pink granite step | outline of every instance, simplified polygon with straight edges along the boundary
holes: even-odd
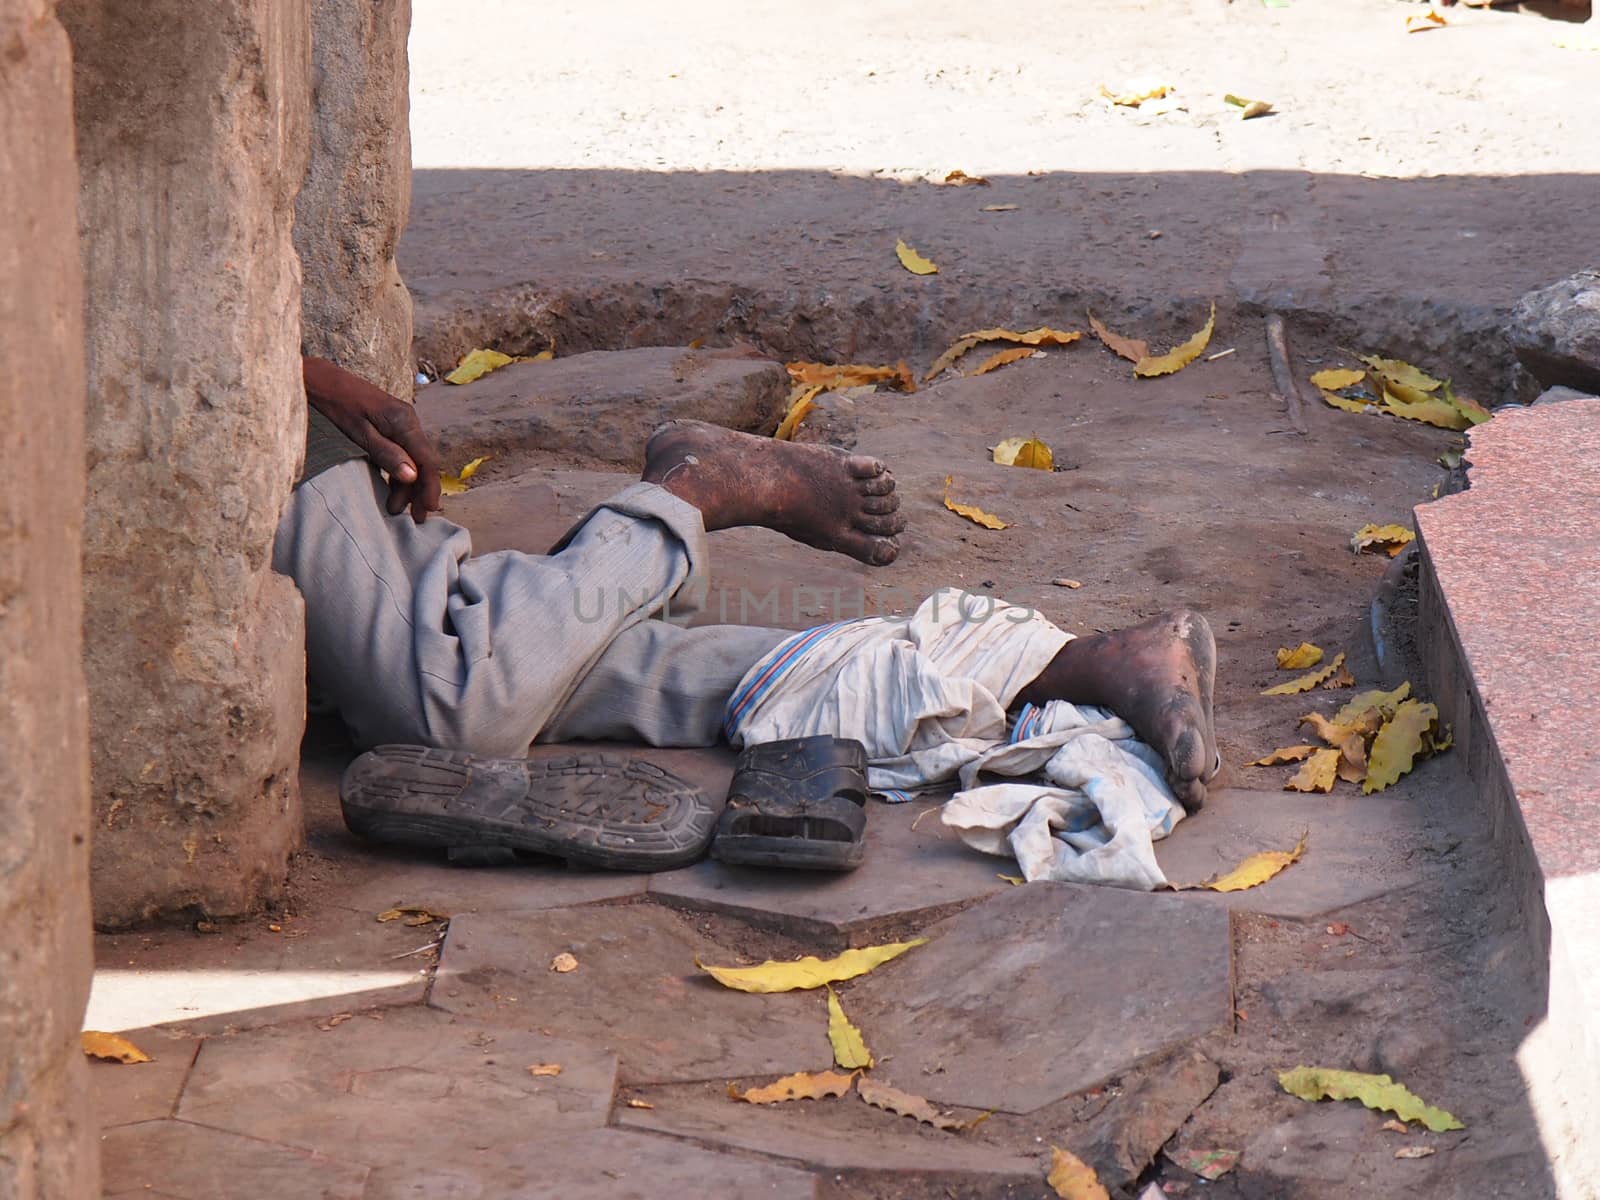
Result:
[[[1545,1017],[1531,1026],[1518,1057],[1562,1194],[1584,1196],[1600,1170],[1600,975],[1600,743],[1594,736],[1600,667],[1600,399],[1581,399],[1502,413],[1470,435],[1470,489],[1416,509],[1422,553],[1420,635],[1431,694],[1451,724],[1490,813],[1506,867],[1506,885],[1520,893],[1547,1000]]]

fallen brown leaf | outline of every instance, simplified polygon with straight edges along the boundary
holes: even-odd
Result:
[[[874,1106],[950,1132],[960,1132],[971,1128],[987,1118],[988,1113],[969,1120],[952,1117],[939,1113],[928,1100],[864,1076],[857,1083],[857,1092],[861,1099]]]
[[[131,1042],[116,1034],[98,1031],[82,1031],[80,1035],[80,1046],[83,1053],[94,1058],[126,1064],[135,1064],[153,1061],[151,1057]]]
[[[1086,312],[1087,319],[1093,333],[1107,348],[1126,360],[1136,363],[1149,357],[1149,349],[1147,343],[1141,340],[1127,338],[1113,333],[1090,312]]]
[[[537,1077],[556,1077],[561,1075],[563,1068],[561,1064],[553,1063],[532,1064],[528,1068],[530,1075]]]
[[[549,966],[549,970],[558,973],[568,973],[577,969],[579,965],[578,961],[571,953],[563,952],[553,957]]]
[[[1046,1179],[1047,1183],[1061,1200],[1109,1200],[1109,1194],[1098,1178],[1093,1168],[1068,1151],[1052,1145],[1052,1156]]]
[[[732,1098],[755,1104],[770,1104],[802,1099],[817,1099],[838,1097],[848,1092],[856,1076],[832,1071],[804,1072],[784,1076],[770,1084],[740,1092],[734,1084],[728,1084],[728,1094]]]

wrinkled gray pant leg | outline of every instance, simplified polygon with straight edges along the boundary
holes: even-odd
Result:
[[[637,714],[640,734],[664,744],[703,744],[742,669],[734,669],[757,641],[737,630],[722,653],[717,637],[652,621],[646,634],[626,637],[680,592],[697,592],[706,559],[705,533],[698,512],[654,484],[633,484],[594,510],[555,555],[537,556],[508,551],[472,557],[468,531],[436,516],[418,527],[408,516],[388,517],[382,477],[363,460],[331,468],[296,488],[278,529],[273,567],[295,580],[306,600],[308,661],[312,682],[333,701],[360,746],[405,741],[490,755],[519,755],[559,713],[564,727],[607,728],[576,695],[592,668],[606,664],[595,693],[613,712],[611,736],[630,736],[627,713]],[[632,677],[635,693],[656,684],[676,691],[684,706],[680,717],[671,698],[617,697],[618,682]],[[715,665],[700,686],[692,683],[691,658]],[[784,635],[772,630],[767,646]]]
[[[627,740],[662,746],[705,746],[719,742],[725,705],[739,682],[752,666],[793,631],[744,626],[715,625],[688,629],[660,620],[648,620],[622,631],[585,676],[559,714],[538,739],[542,742],[581,740]]]

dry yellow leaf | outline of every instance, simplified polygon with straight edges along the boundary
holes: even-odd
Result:
[[[1246,764],[1252,766],[1273,766],[1302,761],[1319,751],[1314,745],[1305,744],[1276,749],[1263,757]]]
[[[996,878],[1006,882],[1013,886],[1020,886],[1026,884],[1026,878],[1002,873],[997,873]]]
[[[1163,355],[1144,358],[1134,365],[1135,377],[1154,377],[1174,373],[1190,363],[1202,353],[1208,344],[1213,332],[1215,323],[1215,306],[1213,302],[1207,321],[1201,330],[1186,342]]]
[[[1355,716],[1352,721],[1341,723],[1331,721],[1320,713],[1313,712],[1301,717],[1298,723],[1312,726],[1314,733],[1330,746],[1338,747],[1353,733],[1359,733],[1364,736],[1375,732],[1382,722],[1382,717],[1374,706]]]
[[[1384,401],[1379,407],[1381,412],[1407,420],[1414,421],[1453,431],[1462,431],[1471,427],[1473,423],[1461,410],[1440,398],[1430,398],[1414,403],[1396,402],[1395,392],[1385,388]]]
[[[461,358],[456,368],[444,377],[450,384],[463,385],[471,382],[506,365],[526,360],[490,349],[474,349]]]
[[[963,335],[938,357],[925,374],[924,381],[931,380],[974,347],[985,341],[1003,341],[1025,346],[1068,345],[1081,339],[1081,332],[1061,330],[1050,327],[1039,327],[1031,330],[1019,331],[1003,328],[996,328],[974,331]]]
[[[1233,870],[1222,876],[1199,885],[1203,888],[1220,892],[1229,892],[1243,890],[1257,886],[1271,879],[1302,856],[1306,845],[1307,837],[1303,836],[1291,851],[1265,851],[1250,855]]]
[[[1141,340],[1123,337],[1112,332],[1090,312],[1086,312],[1087,320],[1095,336],[1109,349],[1126,360],[1137,363],[1150,357],[1147,343]]]
[[[1466,397],[1456,395],[1449,381],[1445,381],[1442,388],[1442,398],[1456,409],[1474,426],[1491,419],[1492,413],[1481,405]]]
[[[950,489],[954,476],[946,476],[943,504],[947,509],[985,528],[993,530],[1001,530],[1008,527],[1008,523],[978,507],[953,501],[950,497]]]
[[[1448,24],[1447,20],[1435,10],[1430,9],[1426,14],[1416,14],[1405,17],[1405,31],[1410,33],[1435,29],[1443,27]]]
[[[719,967],[707,965],[696,959],[696,966],[710,974],[725,986],[737,990],[756,993],[772,993],[815,988],[861,975],[925,942],[927,938],[918,938],[910,941],[849,949],[832,959],[822,960],[810,956],[791,962],[769,961],[753,967]]]
[[[627,1107],[644,1110],[653,1110],[656,1105],[646,1100],[638,1098],[629,1098],[626,1102]]]
[[[833,1050],[836,1065],[847,1070],[870,1068],[875,1065],[873,1056],[865,1044],[861,1030],[848,1020],[833,989],[828,987],[828,1009],[829,1013],[828,1036]]]
[[[1063,577],[1052,579],[1052,585],[1075,590],[1080,589],[1083,585],[1081,581]]]
[[[562,952],[553,957],[548,970],[558,973],[569,973],[577,969],[579,964],[575,956],[568,952]]]
[[[995,353],[984,360],[976,369],[969,373],[972,376],[983,375],[1015,361],[1033,356],[1037,353],[1036,349],[1029,347],[1013,347]]]
[[[1402,551],[1415,537],[1415,533],[1398,524],[1379,525],[1370,522],[1352,534],[1351,543],[1352,552],[1359,553],[1369,550],[1386,550],[1392,558]]]
[[[1273,105],[1269,102],[1261,100],[1252,100],[1228,93],[1224,98],[1225,103],[1232,105],[1241,109],[1240,115],[1241,119],[1249,119],[1270,113],[1273,109]]]
[[[1415,402],[1423,398],[1421,394],[1433,392],[1443,386],[1444,382],[1429,375],[1412,365],[1400,360],[1367,355],[1357,357],[1369,367],[1378,388],[1395,391],[1404,402]]]
[[[1339,760],[1337,772],[1339,778],[1349,783],[1359,783],[1363,781],[1368,767],[1365,737],[1359,733],[1352,732],[1339,745]]]
[[[896,247],[896,255],[903,267],[910,272],[919,275],[930,275],[938,272],[937,265],[917,252],[903,240],[897,240]]]
[[[867,385],[885,384],[907,392],[915,392],[916,384],[907,364],[903,360],[893,365],[874,366],[859,364],[830,364],[802,361],[788,362],[786,368],[792,383],[797,386],[818,386],[825,390],[834,391]]]
[[[1366,376],[1366,372],[1353,369],[1326,369],[1310,375],[1310,382],[1321,390],[1338,391],[1361,382]]]
[[[468,490],[468,482],[484,462],[488,461],[493,456],[481,456],[465,464],[457,474],[446,472],[441,475],[441,493],[445,495],[459,495]]]
[[[116,1034],[98,1031],[83,1031],[80,1035],[80,1045],[83,1053],[94,1058],[126,1064],[135,1064],[153,1061],[153,1059],[130,1041]]]
[[[1394,1153],[1395,1159],[1419,1159],[1433,1155],[1436,1151],[1433,1147],[1418,1145],[1414,1145],[1398,1148]]]
[[[433,923],[450,919],[448,913],[438,912],[419,906],[399,906],[377,914],[376,920],[381,923],[402,919],[405,925],[414,927]]]
[[[928,1100],[864,1076],[858,1080],[857,1093],[863,1101],[874,1106],[950,1132],[959,1132],[973,1127],[988,1117],[987,1113],[973,1119],[961,1119],[941,1114]]]
[[[989,186],[989,180],[984,177],[969,174],[960,169],[956,169],[949,172],[942,182],[942,186]]]
[[[1341,666],[1337,672],[1321,686],[1327,690],[1335,690],[1353,687],[1356,679],[1346,666]]]
[[[1325,682],[1333,676],[1343,664],[1345,656],[1344,652],[1340,652],[1329,664],[1287,682],[1265,690],[1260,694],[1268,696],[1293,694],[1311,690]]]
[[[1049,471],[1053,470],[1053,454],[1048,445],[1035,437],[1014,437],[1002,440],[993,450],[992,459],[996,464]]]
[[[1017,211],[1019,206],[1015,204],[992,204],[981,207],[981,212],[996,213]]]
[[[1171,85],[1150,79],[1140,79],[1129,82],[1121,91],[1113,91],[1103,84],[1099,86],[1099,93],[1114,105],[1133,107],[1137,107],[1147,100],[1164,98],[1173,90]]]
[[[1437,721],[1438,713],[1435,705],[1411,699],[1398,704],[1392,717],[1378,732],[1373,742],[1366,775],[1362,788],[1364,794],[1382,790],[1411,770],[1417,757],[1424,753],[1426,737]]]
[[[1411,685],[1408,680],[1391,691],[1373,690],[1356,695],[1333,716],[1333,724],[1350,727],[1369,709],[1377,709],[1384,720],[1391,717],[1399,703],[1410,695]]]
[[[1285,783],[1285,790],[1309,793],[1326,793],[1331,791],[1338,772],[1341,753],[1339,749],[1318,749],[1313,753],[1296,774]]]
[[[553,1063],[530,1064],[528,1071],[533,1077],[555,1077],[561,1075],[563,1068],[561,1064]]]
[[[1387,1131],[1395,1132],[1404,1134],[1410,1132],[1410,1128],[1405,1122],[1395,1119],[1391,1119],[1380,1124],[1380,1128]]]
[[[1109,1193],[1099,1180],[1094,1169],[1068,1151],[1052,1145],[1052,1157],[1045,1181],[1062,1200],[1109,1200]]]
[[[1321,394],[1326,403],[1336,408],[1353,413],[1375,412],[1380,411],[1373,400],[1359,398],[1353,399],[1340,396],[1330,391],[1323,390]]]
[[[1281,647],[1276,651],[1276,663],[1279,669],[1302,670],[1316,666],[1323,660],[1324,654],[1323,650],[1313,644],[1304,641],[1292,649]]]
[[[785,416],[774,434],[775,440],[791,440],[803,419],[816,408],[814,397],[824,389],[822,384],[809,385],[798,385],[792,390],[788,407]]]
[[[1419,1121],[1435,1133],[1463,1129],[1464,1125],[1449,1112],[1427,1104],[1389,1076],[1334,1069],[1301,1066],[1278,1074],[1280,1086],[1290,1094],[1309,1101],[1328,1099],[1339,1100],[1356,1099],[1373,1110],[1393,1112],[1402,1119]]]
[[[727,1089],[729,1097],[755,1104],[769,1104],[802,1099],[818,1099],[838,1097],[849,1091],[855,1076],[831,1071],[817,1072],[802,1072],[785,1076],[767,1085],[741,1092],[731,1082]]]

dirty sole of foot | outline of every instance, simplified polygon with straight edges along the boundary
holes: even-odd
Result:
[[[573,864],[619,870],[662,871],[692,863],[706,851],[720,809],[702,790],[649,763],[619,755],[588,752],[550,760],[496,759],[413,746],[381,746],[360,756],[348,767],[340,786],[340,802],[346,824],[356,835],[379,842],[437,849],[496,847],[563,858]]]

